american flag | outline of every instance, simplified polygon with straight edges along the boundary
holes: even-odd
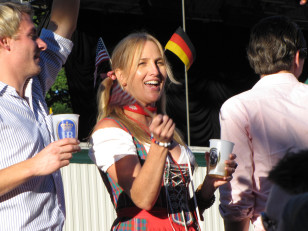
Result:
[[[153,118],[156,115],[150,111],[145,107],[140,104],[136,99],[121,87],[117,80],[116,80],[114,81],[113,82],[113,87],[112,85],[109,101],[109,105],[111,106],[116,105],[122,107],[122,106],[131,105],[137,103],[141,106],[143,107],[143,108],[147,113],[147,114]]]
[[[98,65],[104,61],[109,61],[110,59],[110,57],[107,50],[101,37],[100,37],[97,44],[96,55],[96,57],[95,66],[98,67]]]
[[[107,50],[105,46],[102,38],[100,37],[97,44],[96,53],[95,65],[94,80],[94,85],[95,85],[98,73],[99,65],[103,63],[104,62],[108,61],[108,65],[110,61],[110,57]]]
[[[117,80],[115,80],[111,89],[110,97],[109,101],[109,105],[114,105],[121,106],[130,105],[136,103],[138,103],[137,102],[133,96],[132,96],[126,91],[121,87]]]
[[[111,93],[110,91],[109,105],[114,106],[114,105],[121,106],[133,104],[137,102],[134,98],[133,96],[132,96],[121,87],[117,80],[114,80],[113,83],[111,90],[110,88]],[[107,50],[101,37],[100,37],[98,41],[96,52],[95,68],[94,79],[94,84],[96,83],[96,79],[98,74],[99,66],[104,62],[108,61],[108,64],[112,64],[111,63],[110,57]],[[103,76],[107,77],[107,74]],[[107,70],[102,70],[105,71]]]

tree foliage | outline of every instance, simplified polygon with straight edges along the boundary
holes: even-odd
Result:
[[[53,109],[52,110],[53,114],[69,113],[73,113],[70,97],[69,92],[66,75],[65,74],[64,68],[62,68],[58,75],[58,76],[54,84],[48,92],[45,97],[48,107]]]

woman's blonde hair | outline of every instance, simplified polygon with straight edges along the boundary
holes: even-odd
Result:
[[[111,59],[112,61],[112,70],[118,69],[126,73],[128,79],[133,77],[137,69],[137,65],[140,59],[143,48],[146,41],[150,41],[156,44],[166,65],[166,69],[168,77],[172,83],[178,83],[175,79],[172,72],[171,68],[165,56],[163,48],[159,42],[156,38],[149,34],[144,32],[138,33],[133,33],[129,35],[120,41],[113,51]],[[133,121],[127,118],[124,113],[122,107],[117,106],[109,105],[110,91],[113,81],[109,78],[105,78],[99,87],[98,94],[98,115],[97,122],[104,118],[108,117],[112,117],[118,120],[124,124],[136,139],[137,139],[143,143],[150,143],[150,138],[142,128],[137,124]],[[166,105],[166,99],[165,92],[163,92],[161,97],[157,103],[157,113],[167,114],[166,113],[165,109]],[[177,142],[183,145],[185,145],[179,133],[176,130],[174,138]],[[131,75],[127,75],[131,73]]]
[[[13,1],[9,2],[0,3],[0,38],[16,38],[22,18],[22,14],[27,14],[31,16],[32,18],[33,12],[33,11],[30,4],[28,3],[23,3]]]

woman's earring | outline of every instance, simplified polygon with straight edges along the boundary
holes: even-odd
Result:
[[[128,84],[124,82],[122,85],[124,87],[128,86],[126,85]]]

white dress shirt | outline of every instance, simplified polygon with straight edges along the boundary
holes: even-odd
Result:
[[[267,179],[268,173],[277,162],[284,156],[287,151],[294,151],[308,147],[308,86],[298,81],[295,76],[290,73],[285,73],[281,74],[275,74],[266,76],[260,79],[251,90],[232,97],[223,104],[220,114],[221,130],[221,138],[235,143],[233,151],[237,156],[238,167],[233,175],[233,180],[229,183],[220,187],[220,194],[221,198],[220,211],[223,218],[230,220],[237,221],[247,218],[251,218],[255,226],[255,230],[263,230],[260,217],[260,212],[264,210],[266,202],[271,188],[271,184]]]
[[[25,93],[25,99],[21,98],[17,93],[15,89],[0,81],[0,170],[20,162],[33,157],[51,142],[54,140],[52,130],[52,123],[45,100],[45,94],[51,86],[56,78],[58,72],[62,67],[72,48],[72,42],[47,30],[43,30],[41,37],[49,48],[41,53],[41,61],[40,63],[42,70],[40,75],[32,78],[27,85]],[[0,197],[0,230],[10,231],[13,230],[62,230],[65,218],[65,208],[63,188],[60,171],[59,170],[51,175],[35,177]]]

